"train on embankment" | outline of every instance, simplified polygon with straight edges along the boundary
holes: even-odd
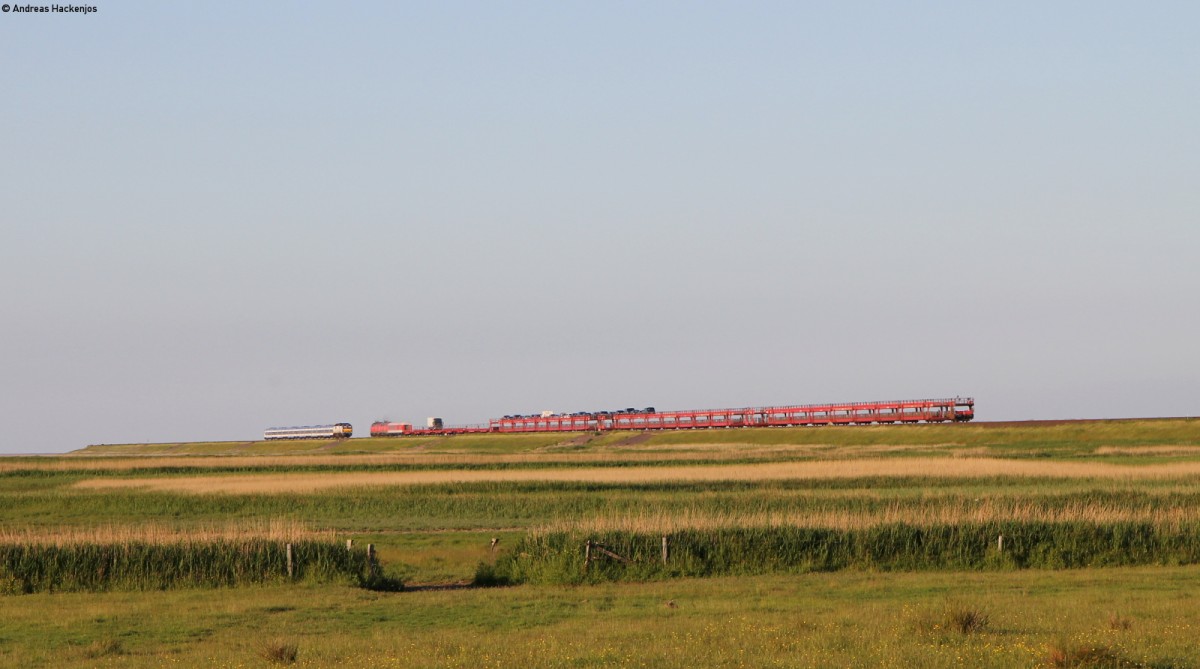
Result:
[[[350,438],[354,432],[351,424],[344,422],[326,425],[287,427],[273,427],[264,431],[264,440],[318,439],[329,438]]]
[[[974,419],[974,398],[955,397],[946,399],[934,399],[799,405],[659,412],[652,408],[568,413],[544,412],[533,415],[508,415],[479,425],[445,426],[440,418],[429,418],[425,427],[415,427],[412,423],[377,421],[370,426],[371,437],[391,437],[494,433],[597,432],[616,430],[667,430],[725,428],[966,422]]]

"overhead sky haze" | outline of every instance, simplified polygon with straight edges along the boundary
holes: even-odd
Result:
[[[361,436],[374,419],[476,423],[505,414],[653,406],[665,409],[973,395],[979,420],[1200,415],[1200,186],[1200,7],[1192,3],[811,3],[162,3],[97,1],[90,15],[0,13],[0,408],[2,453],[63,452],[97,443],[256,439],[266,427],[350,421]]]

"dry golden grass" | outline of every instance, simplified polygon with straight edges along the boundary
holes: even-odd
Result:
[[[203,542],[208,543],[225,540],[231,541],[251,539],[262,539],[276,541],[293,541],[331,536],[331,532],[316,532],[299,522],[291,520],[243,521],[183,528],[154,523],[133,525],[112,525],[81,528],[0,528],[0,544],[53,545],[150,543],[163,544],[186,542]]]
[[[1095,449],[1095,455],[1130,455],[1135,456],[1158,455],[1195,455],[1200,454],[1200,446],[1174,445],[1161,445],[1157,446],[1139,446],[1133,447],[1101,446]]]
[[[500,470],[447,470],[388,472],[234,474],[201,476],[85,480],[74,485],[86,489],[139,488],[187,493],[301,493],[334,488],[373,486],[394,486],[482,481],[513,482],[538,481],[561,482],[640,483],[679,481],[750,481],[884,477],[988,478],[1001,476],[1140,480],[1200,476],[1200,462],[1142,465],[1052,461],[1046,462],[977,458],[907,458],[903,459],[868,459],[726,465],[708,465]]]
[[[1025,501],[985,499],[974,505],[956,506],[932,504],[917,508],[897,504],[878,511],[853,510],[776,512],[746,512],[716,513],[702,509],[599,516],[586,519],[559,520],[540,527],[538,531],[627,532],[648,534],[676,532],[686,530],[708,530],[750,528],[801,527],[854,530],[900,523],[919,526],[978,524],[1003,521],[1026,522],[1085,522],[1099,524],[1126,522],[1149,522],[1165,527],[1176,528],[1200,522],[1200,508],[1123,508],[1101,503],[1072,503],[1054,509]]]
[[[0,457],[0,472],[27,471],[134,471],[152,469],[251,469],[299,467],[340,467],[409,465],[436,466],[525,464],[577,464],[615,462],[642,462],[692,460],[710,460],[716,462],[738,459],[762,459],[811,454],[814,447],[773,447],[756,447],[733,451],[711,451],[707,449],[688,452],[677,452],[616,450],[583,453],[459,454],[440,454],[418,453],[356,455],[212,456],[130,456],[95,458],[60,458],[41,461],[5,461]]]

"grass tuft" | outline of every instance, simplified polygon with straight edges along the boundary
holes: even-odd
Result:
[[[1132,625],[1132,621],[1130,618],[1121,616],[1118,612],[1113,612],[1109,618],[1109,628],[1114,631],[1125,631],[1131,629]]]
[[[83,651],[86,658],[93,659],[97,659],[105,657],[121,656],[125,654],[125,650],[121,641],[117,639],[111,639],[96,640]]]
[[[957,602],[947,602],[941,609],[927,612],[917,617],[914,622],[914,627],[919,633],[928,634],[934,634],[950,632],[967,635],[985,632],[989,625],[989,615],[979,608]]]
[[[969,606],[952,606],[947,610],[946,617],[947,628],[965,635],[984,631],[988,627],[989,616],[980,610]]]
[[[1143,665],[1119,654],[1110,648],[1102,645],[1083,643],[1060,642],[1051,644],[1048,648],[1044,664],[1054,669],[1132,669]]]
[[[298,644],[276,640],[265,643],[260,652],[260,656],[269,663],[282,665],[293,664],[298,660]]]

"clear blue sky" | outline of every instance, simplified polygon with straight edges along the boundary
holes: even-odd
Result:
[[[1191,2],[837,3],[170,3],[96,1],[94,15],[0,13],[0,452],[62,452],[94,443],[257,438],[267,426],[351,421],[362,435],[374,419],[476,422],[507,413],[655,405],[661,409],[973,395],[983,420],[1200,414],[1200,39],[1200,5]]]

